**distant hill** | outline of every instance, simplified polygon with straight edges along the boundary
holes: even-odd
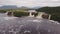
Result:
[[[33,7],[33,9],[38,9],[43,7],[38,6],[37,7]]]
[[[20,9],[28,9],[26,10],[31,9],[33,8],[22,6],[17,8]]]
[[[14,9],[18,7],[15,5],[3,5],[5,6],[1,6],[0,9]]]
[[[15,5],[3,5],[5,6],[1,6],[0,9],[35,9],[42,8],[40,6],[36,7],[31,7],[33,8],[29,7],[25,7],[25,6],[18,7]]]

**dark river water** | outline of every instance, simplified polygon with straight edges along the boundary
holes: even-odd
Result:
[[[0,13],[0,34],[60,34],[60,23],[59,23],[56,21],[45,19],[39,19],[32,17],[19,17],[21,18],[15,17],[8,17],[6,14],[2,13],[4,14]]]

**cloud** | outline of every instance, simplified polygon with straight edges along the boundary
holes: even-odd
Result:
[[[60,1],[58,0],[50,0],[53,1]]]
[[[32,7],[37,6],[60,6],[60,0],[0,0],[0,5],[11,5],[24,6]]]

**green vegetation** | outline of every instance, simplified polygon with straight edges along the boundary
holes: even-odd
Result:
[[[16,10],[12,10],[13,13],[14,11],[14,16],[19,17],[24,16],[28,16],[29,15],[26,9],[22,9],[18,10],[19,9]]]
[[[27,11],[29,10],[25,9],[8,9],[10,10],[6,9],[8,10],[0,10],[0,13],[7,13],[5,12],[9,11],[14,13],[14,16],[19,17],[24,16],[28,16],[29,14]]]
[[[41,12],[45,12],[52,15],[51,20],[59,21],[60,23],[60,7],[42,7],[44,8],[40,8],[35,11]]]
[[[5,13],[7,11],[5,10],[0,10],[0,13]]]
[[[27,16],[30,14],[26,12],[14,12],[14,16],[18,17]]]

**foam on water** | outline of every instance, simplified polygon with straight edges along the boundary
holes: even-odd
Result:
[[[58,21],[50,20],[48,21],[50,21],[57,24],[60,24]]]
[[[60,34],[60,23],[56,21],[52,20],[44,19],[39,19],[32,17],[23,17],[19,18],[15,17],[10,17],[6,16],[4,17],[0,17],[0,23],[1,21],[0,26],[0,34],[3,32],[5,34],[18,34],[16,33],[21,34],[28,34],[26,33],[35,34]],[[7,22],[7,20],[8,20],[8,21]],[[52,24],[52,22],[53,22],[53,23]]]
[[[33,20],[33,22],[41,22],[41,20]]]
[[[3,17],[5,21],[6,20],[12,20],[18,17]]]

